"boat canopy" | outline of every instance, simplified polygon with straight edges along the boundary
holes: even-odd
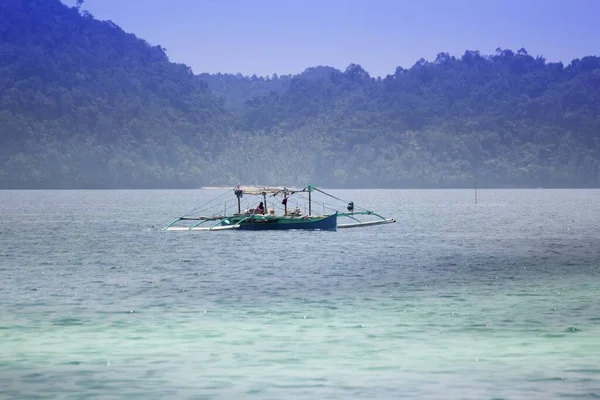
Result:
[[[249,195],[273,195],[286,194],[300,192],[304,192],[309,190],[309,188],[300,189],[294,188],[281,187],[265,186],[243,186],[239,185],[234,188],[234,192],[239,193]]]

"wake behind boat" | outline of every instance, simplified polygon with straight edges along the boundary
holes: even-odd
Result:
[[[269,187],[239,186],[233,188],[234,199],[230,203],[218,204],[216,200],[223,200],[226,195],[231,193],[231,189],[200,207],[176,219],[163,229],[167,231],[214,231],[235,229],[240,230],[290,230],[297,229],[335,231],[339,228],[348,228],[370,226],[396,222],[395,219],[383,217],[372,211],[356,207],[352,201],[346,202],[311,185],[302,189],[291,189],[284,187]],[[346,211],[342,212],[323,202],[316,202],[314,197],[317,193],[346,204]],[[242,209],[243,198],[251,200],[253,205],[260,201],[256,207]],[[313,209],[317,204],[323,206],[323,213],[315,214]],[[339,219],[349,221],[339,224]],[[293,201],[295,207],[289,207]]]

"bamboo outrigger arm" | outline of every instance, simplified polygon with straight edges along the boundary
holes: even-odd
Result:
[[[351,228],[378,225],[391,223],[395,223],[397,221],[393,218],[386,218],[374,212],[370,211],[366,211],[362,212],[342,213],[337,214],[340,217],[348,217],[358,222],[352,223],[342,224],[338,224],[337,228]],[[381,219],[378,220],[370,221],[361,221],[354,217],[354,215],[373,215]]]
[[[234,225],[222,225],[222,223],[228,218],[224,217],[180,217],[169,224],[162,230],[169,231],[213,231],[224,230],[237,229],[240,227],[240,223],[244,221],[251,217],[244,218]],[[180,221],[184,221],[185,220],[200,221],[192,226],[172,226]],[[215,224],[209,227],[200,226],[210,221],[216,222]]]

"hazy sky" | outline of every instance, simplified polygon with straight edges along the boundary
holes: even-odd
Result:
[[[196,72],[220,72],[264,75],[298,73],[311,66],[329,65],[343,70],[350,62],[359,64],[374,76],[384,76],[393,72],[397,66],[408,68],[421,58],[432,60],[442,51],[459,57],[467,50],[479,50],[485,54],[493,54],[497,47],[517,50],[523,46],[531,55],[543,55],[549,61],[562,61],[566,64],[573,59],[589,55],[600,55],[600,0],[357,0],[85,0],[84,7],[98,19],[111,20],[123,28],[150,42],[165,47],[171,61],[188,64]],[[76,0],[62,0],[72,6]]]

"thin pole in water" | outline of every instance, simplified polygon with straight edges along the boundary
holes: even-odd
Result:
[[[477,191],[477,187],[475,184],[475,192],[474,190],[475,198],[475,203],[477,206],[478,202],[478,196]]]

